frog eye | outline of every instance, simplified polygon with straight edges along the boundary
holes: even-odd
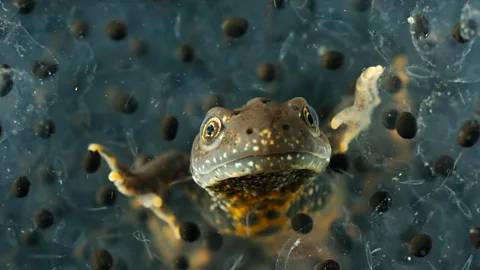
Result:
[[[218,137],[223,129],[223,126],[221,121],[219,117],[213,116],[214,117],[206,118],[203,122],[201,128],[201,138],[204,143],[211,143],[214,139]]]
[[[309,105],[307,105],[309,104],[305,105],[302,111],[303,120],[304,120],[309,127],[315,131],[317,130],[319,121],[318,118],[318,116],[314,109]]]

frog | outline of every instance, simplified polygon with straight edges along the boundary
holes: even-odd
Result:
[[[168,150],[149,161],[138,164],[131,169],[121,164],[116,156],[106,147],[97,143],[90,143],[87,150],[97,152],[107,164],[110,170],[108,178],[123,195],[133,198],[142,206],[151,210],[157,218],[169,227],[175,239],[180,240],[180,220],[165,203],[165,190],[179,179],[192,179],[182,183],[181,188],[207,223],[221,234],[267,242],[278,237],[283,232],[292,231],[291,218],[300,212],[309,215],[314,221],[319,219],[332,221],[341,216],[341,208],[345,195],[340,195],[345,189],[344,185],[334,182],[332,177],[322,179],[318,177],[326,172],[332,154],[346,152],[351,142],[369,127],[373,110],[381,103],[377,82],[384,71],[384,67],[379,65],[366,68],[356,82],[353,104],[342,109],[332,117],[327,127],[320,127],[319,115],[304,97],[295,97],[282,103],[259,97],[250,100],[240,108],[232,109],[221,107],[212,108],[206,114],[192,145],[190,153],[177,150]],[[315,227],[325,230],[323,225]]]

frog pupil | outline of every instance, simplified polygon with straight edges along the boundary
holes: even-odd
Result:
[[[307,113],[307,118],[308,122],[312,125],[314,124],[314,120],[312,116],[308,111]]]
[[[214,129],[215,129],[213,125],[214,124],[209,124],[207,127],[206,132],[208,136],[210,136],[214,133]]]

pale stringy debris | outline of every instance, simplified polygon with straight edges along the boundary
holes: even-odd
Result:
[[[275,270],[284,270],[289,269],[288,264],[292,251],[299,246],[301,239],[302,238],[297,238],[293,244],[292,243],[295,238],[292,235],[285,243],[279,252],[276,262]]]
[[[467,270],[471,269],[470,267],[473,259],[473,255],[471,254],[465,263],[462,269],[463,270]]]

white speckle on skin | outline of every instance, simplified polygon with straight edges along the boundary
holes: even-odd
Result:
[[[237,162],[236,164],[235,162],[235,167],[238,168],[243,166],[243,164],[239,162]]]
[[[253,161],[249,161],[248,164],[250,167],[253,167],[254,165]]]
[[[253,146],[253,151],[259,151],[259,147],[257,146]]]
[[[287,160],[292,160],[292,156],[291,155],[287,155]]]

